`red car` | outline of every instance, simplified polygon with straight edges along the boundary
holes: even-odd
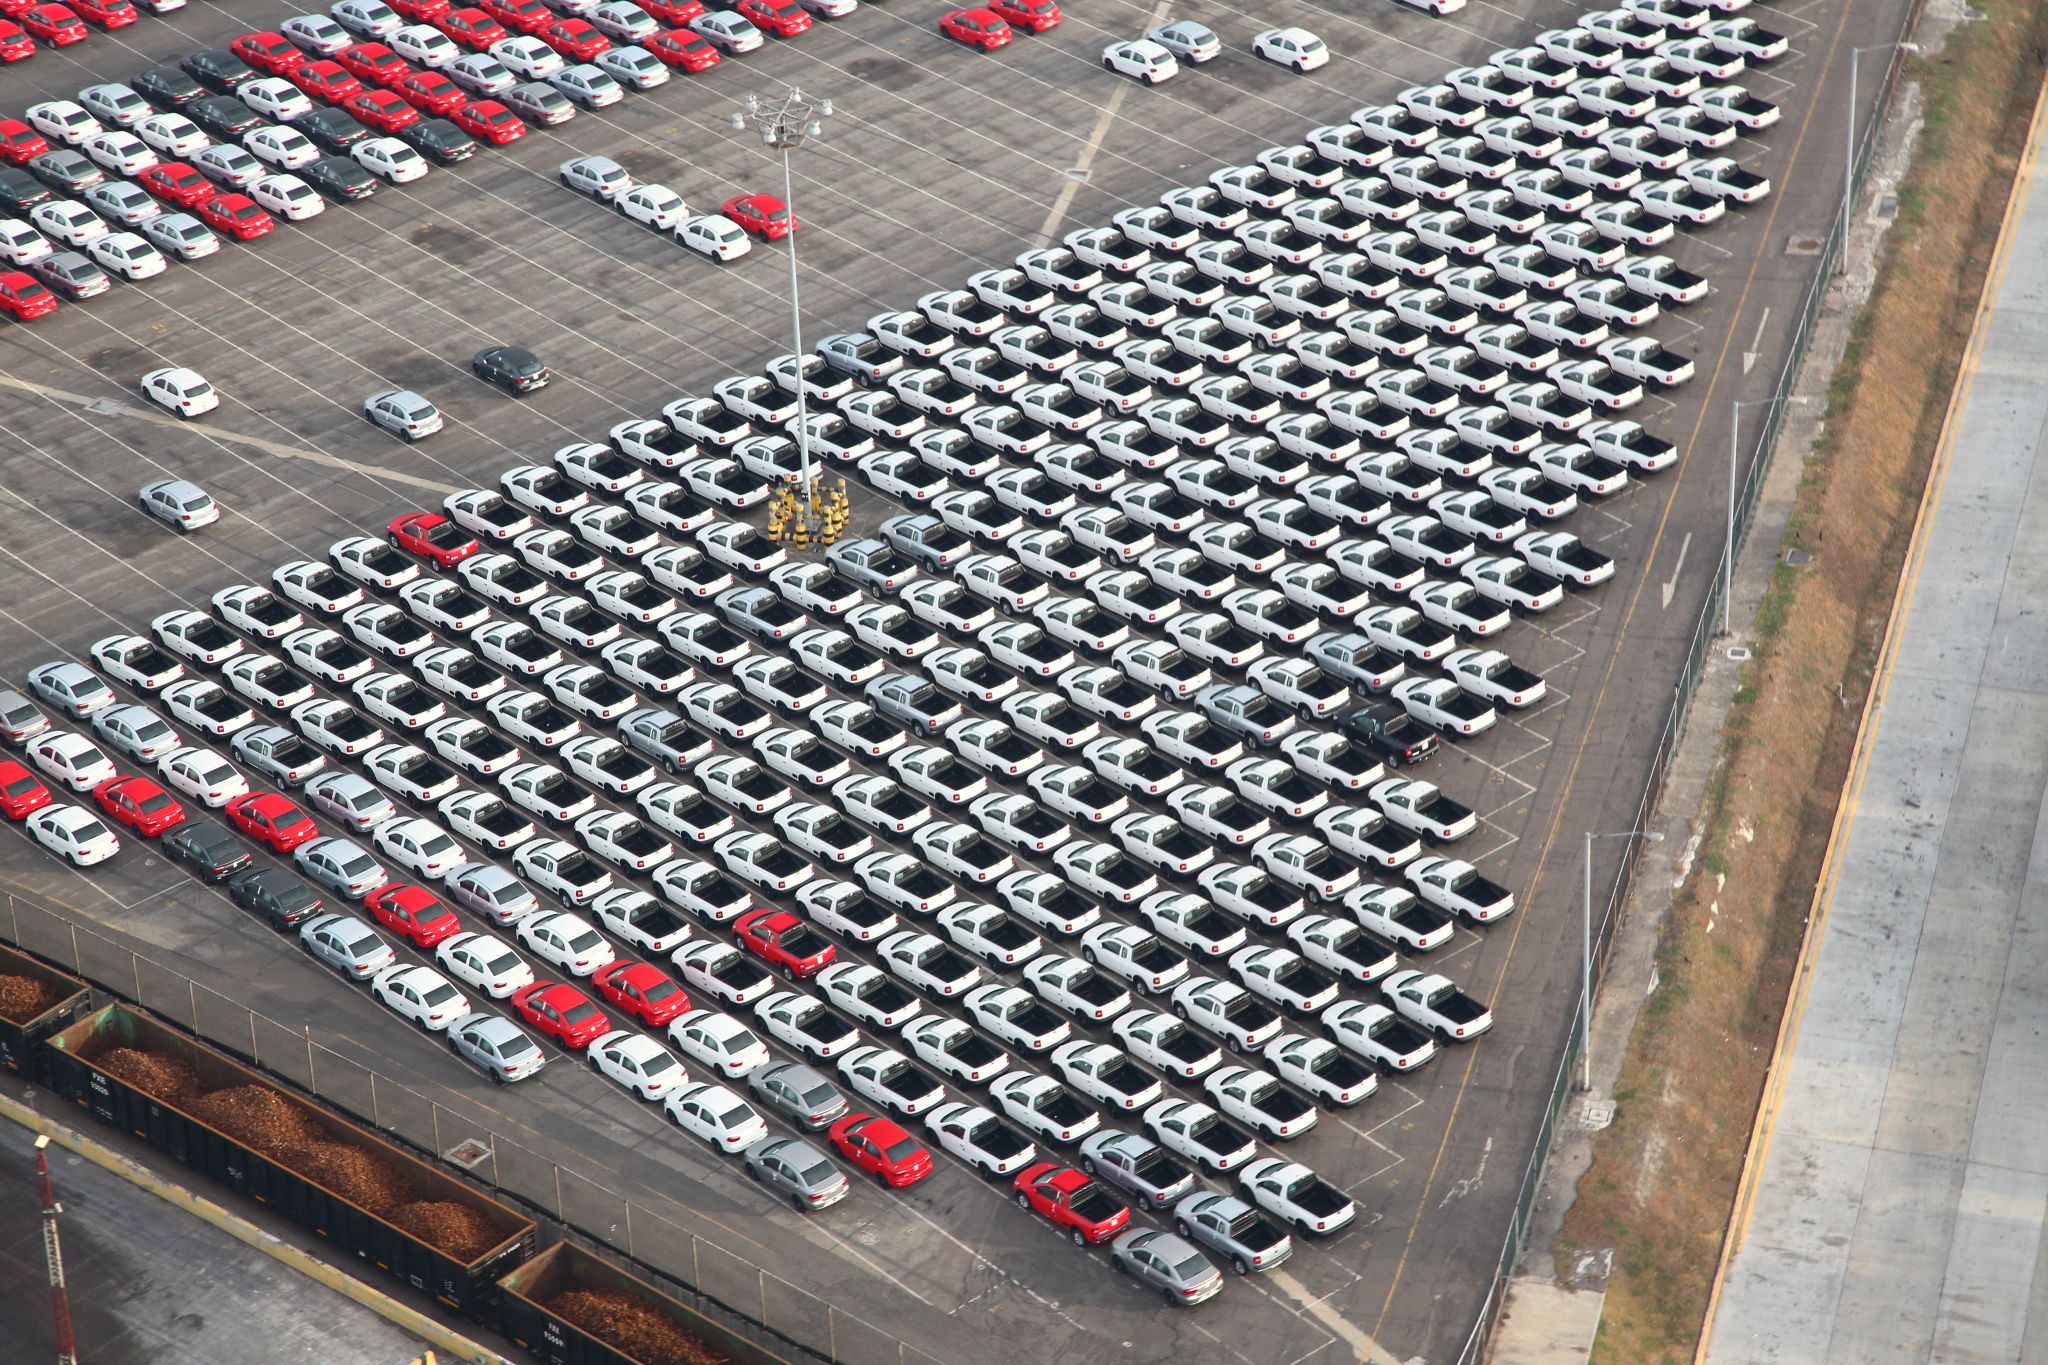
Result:
[[[598,970],[592,981],[604,999],[616,1008],[652,1027],[660,1028],[692,1007],[686,992],[667,974],[648,964],[631,960],[620,960]]]
[[[437,72],[415,72],[395,87],[395,93],[419,111],[436,117],[450,115],[469,101],[468,95],[448,77]]]
[[[450,0],[388,0],[389,7],[409,21],[416,23],[431,23],[451,9]]]
[[[857,1112],[838,1120],[828,1130],[830,1139],[855,1166],[875,1176],[885,1186],[899,1188],[910,1186],[930,1175],[934,1164],[929,1150],[889,1118]]]
[[[465,131],[493,145],[502,145],[523,137],[528,130],[525,122],[496,100],[482,100],[465,105],[450,116],[453,122]]]
[[[757,909],[740,916],[735,923],[736,938],[741,947],[755,954],[780,970],[788,980],[810,979],[836,959],[836,947],[820,935],[808,922],[789,912],[772,909]]]
[[[28,10],[20,16],[20,24],[34,37],[56,47],[83,41],[90,32],[81,19],[64,4],[43,4]]]
[[[694,19],[706,12],[702,0],[644,0],[640,8],[658,22],[669,28],[684,28]]]
[[[1111,1239],[1129,1223],[1130,1208],[1105,1185],[1079,1170],[1044,1161],[1026,1168],[1015,1177],[1013,1188],[1019,1203],[1067,1230],[1076,1245],[1100,1244]]]
[[[414,512],[396,518],[387,525],[387,537],[394,547],[433,561],[438,567],[448,568],[478,551],[479,543],[446,517],[438,513]]]
[[[361,81],[336,61],[323,59],[306,63],[294,69],[288,76],[298,88],[310,97],[338,106],[363,91],[364,87]]]
[[[294,69],[307,63],[306,54],[277,32],[259,31],[247,33],[233,39],[229,45],[230,50],[250,66],[272,76],[289,76]]]
[[[350,115],[380,132],[389,134],[420,120],[420,112],[394,89],[368,90],[348,100],[342,107]]]
[[[0,16],[12,19],[18,19],[30,9],[35,7],[36,0],[0,0]]]
[[[26,321],[55,311],[59,302],[54,294],[25,272],[7,271],[0,273],[0,309],[20,321]]]
[[[690,72],[700,72],[717,64],[721,57],[717,48],[701,35],[685,28],[653,35],[643,43],[644,48],[664,64]]]
[[[458,45],[473,51],[485,51],[492,44],[511,36],[503,26],[482,9],[471,7],[448,11],[434,21],[434,25]]]
[[[480,7],[484,12],[510,30],[522,34],[535,34],[554,20],[556,14],[540,0],[481,0]]]
[[[793,0],[738,0],[734,10],[764,31],[778,37],[786,38],[795,36],[813,27],[813,17]]]
[[[351,74],[372,85],[389,87],[411,74],[414,68],[387,46],[380,43],[367,42],[353,45],[335,55],[334,60]]]
[[[48,789],[31,771],[17,760],[0,760],[0,815],[15,821],[24,820],[35,811],[51,804],[53,799]]]
[[[69,0],[71,7],[82,17],[106,30],[124,27],[138,21],[140,15],[130,0]]]
[[[1058,25],[1063,18],[1055,0],[992,0],[988,8],[1013,26],[1036,33],[1045,31]]]
[[[731,197],[722,206],[721,212],[747,232],[766,240],[778,239],[789,235],[795,227],[795,219],[781,199],[766,193]]]
[[[277,793],[256,791],[230,798],[224,809],[232,824],[278,853],[287,853],[319,836],[318,827],[292,799]]]
[[[250,240],[270,233],[275,225],[270,215],[247,196],[237,193],[217,195],[197,205],[196,213],[206,224],[239,240]]]
[[[1004,46],[1011,42],[1014,35],[1008,24],[992,10],[984,8],[953,10],[940,18],[938,27],[943,36],[966,45],[974,46],[986,51]]]
[[[145,169],[137,178],[143,188],[156,197],[179,207],[190,208],[210,200],[217,192],[214,184],[194,168],[184,163],[173,161],[157,163]]]
[[[520,988],[512,997],[513,1006],[535,1028],[554,1037],[567,1049],[580,1050],[612,1029],[611,1020],[581,990],[571,985],[540,982]]]
[[[24,164],[50,149],[47,140],[31,126],[18,119],[0,119],[0,158],[14,165]]]
[[[37,48],[35,43],[19,25],[7,20],[0,20],[0,62],[12,62],[26,59],[35,55]]]
[[[139,776],[117,777],[100,782],[93,790],[96,803],[118,822],[145,837],[153,837],[185,820],[186,814],[182,806],[151,779]]]
[[[611,47],[610,40],[587,21],[577,18],[563,18],[555,21],[539,31],[538,36],[571,63],[585,62]]]
[[[460,931],[461,927],[454,913],[431,891],[411,884],[390,883],[371,893],[364,902],[377,921],[422,950],[431,949]]]

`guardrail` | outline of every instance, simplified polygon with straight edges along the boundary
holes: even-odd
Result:
[[[1568,1104],[1585,1040],[1582,1021],[1574,1012],[1536,1141],[1522,1178],[1491,1283],[1466,1341],[1456,1358],[1458,1365],[1481,1365],[1522,1251],[1558,1121]],[[1643,828],[1658,794],[1717,629],[1730,550],[1724,545],[1672,692],[1671,700],[1630,828]],[[1818,255],[1818,269],[1798,313],[1798,322],[1771,396],[1788,398],[1803,363],[1836,266],[1846,246],[1839,202]],[[1767,406],[1735,504],[1734,554],[1741,552],[1789,403],[1778,401]],[[1595,989],[1606,962],[1620,912],[1631,887],[1641,841],[1619,840],[1623,851],[1592,934]],[[1895,47],[1871,102],[1868,131],[1859,145],[1848,192],[1852,203],[1861,193],[1878,143],[1877,128],[1895,92],[1909,54]],[[1925,0],[1914,0],[1903,17],[1898,36],[1903,40],[1918,21]]]
[[[26,896],[8,892],[0,922],[0,940],[74,971],[103,999],[136,1005],[409,1145],[430,1160],[449,1161],[458,1152],[470,1175],[585,1242],[619,1252],[648,1270],[657,1285],[734,1333],[797,1365],[944,1365],[940,1360],[859,1316],[819,1298],[718,1242],[690,1231],[652,1200],[629,1197],[588,1173],[560,1163],[327,1046],[313,1028],[274,1020]],[[670,1208],[683,1213],[689,1203],[677,1199]]]

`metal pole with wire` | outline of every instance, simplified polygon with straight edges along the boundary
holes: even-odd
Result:
[[[1859,111],[1857,105],[1858,66],[1861,55],[1872,52],[1897,50],[1912,54],[1921,50],[1916,42],[1898,41],[1852,48],[1848,98],[1844,184],[1840,240],[1836,268],[1838,274],[1846,274],[1847,267],[1856,157]]]
[[[835,112],[830,100],[814,100],[793,86],[779,101],[769,102],[751,94],[743,101],[742,110],[731,115],[731,126],[737,131],[756,128],[764,145],[781,153],[785,193],[782,201],[790,223],[785,239],[787,245],[793,354],[795,358],[797,409],[795,436],[800,462],[800,514],[807,524],[816,520],[814,470],[808,425],[807,385],[804,374],[798,263],[795,237],[798,221],[793,202],[792,153],[822,133],[823,121]]]

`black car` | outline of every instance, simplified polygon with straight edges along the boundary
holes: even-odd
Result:
[[[379,182],[353,161],[343,157],[328,155],[293,172],[318,191],[337,201],[353,201],[368,198],[379,189]]]
[[[106,174],[83,154],[66,148],[58,148],[35,157],[26,164],[30,173],[57,192],[76,198],[86,190],[106,182]]]
[[[450,121],[437,118],[424,118],[398,130],[394,135],[437,164],[448,165],[468,159],[481,148],[475,138]]]
[[[1399,706],[1390,702],[1373,702],[1345,716],[1341,724],[1343,734],[1377,753],[1393,768],[1420,761],[1435,753],[1440,745],[1439,738]]]
[[[222,95],[211,95],[194,102],[180,111],[210,136],[222,140],[238,140],[243,134],[265,125],[267,121],[239,100]]]
[[[513,394],[522,394],[545,386],[552,378],[551,370],[526,348],[515,346],[497,346],[478,352],[472,359],[472,370],[479,379],[498,385]]]
[[[317,108],[293,123],[293,127],[304,134],[325,152],[336,154],[345,152],[349,147],[374,135],[371,129],[342,110],[334,108]]]
[[[0,168],[0,206],[24,218],[34,206],[51,200],[57,196],[27,171],[13,168]]]
[[[235,903],[264,917],[274,928],[283,929],[295,926],[320,911],[323,899],[295,874],[278,867],[270,866],[240,872],[228,881],[227,890]]]
[[[199,84],[218,95],[230,95],[239,87],[258,77],[258,73],[230,51],[223,49],[207,49],[190,54],[179,63],[179,68]]]
[[[146,69],[127,83],[160,111],[180,110],[206,95],[205,89],[184,72],[174,67],[160,66]]]
[[[78,251],[64,251],[30,264],[27,268],[34,277],[60,295],[75,301],[105,293],[111,288],[112,280],[96,263]]]
[[[171,827],[159,839],[159,849],[169,861],[186,863],[203,879],[211,883],[217,883],[249,866],[252,860],[251,852],[230,831],[212,822],[187,820]]]

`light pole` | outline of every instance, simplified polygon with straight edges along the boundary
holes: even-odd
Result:
[[[1735,536],[1738,475],[1740,414],[1744,408],[1758,406],[1770,407],[1782,403],[1803,404],[1808,401],[1804,396],[1780,395],[1769,398],[1733,401],[1731,407],[1730,470],[1729,474],[1726,537],[1723,570],[1723,635],[1732,635],[1732,573],[1735,556]]]
[[[1593,844],[1596,839],[1642,837],[1648,842],[1662,842],[1665,836],[1660,832],[1632,829],[1624,831],[1584,833],[1582,921],[1582,985],[1580,1011],[1582,1066],[1580,1091],[1590,1091],[1590,1015],[1592,988],[1592,858]]]
[[[797,220],[794,208],[791,155],[809,139],[822,135],[823,120],[835,112],[830,99],[816,100],[792,86],[779,101],[764,101],[752,94],[745,97],[741,111],[731,114],[731,125],[736,132],[755,127],[764,145],[781,153],[785,191],[783,202],[790,219],[786,237],[789,273],[793,354],[795,360],[797,405],[796,441],[800,455],[802,515],[808,522],[814,507],[814,475],[808,428],[807,386],[804,374],[796,240]]]
[[[1858,65],[1862,55],[1870,52],[1899,50],[1911,54],[1920,51],[1919,45],[1909,40],[1863,46],[1852,49],[1846,136],[1846,153],[1840,248],[1837,259],[1837,273],[1846,273],[1848,252],[1859,113],[1857,102]]]

